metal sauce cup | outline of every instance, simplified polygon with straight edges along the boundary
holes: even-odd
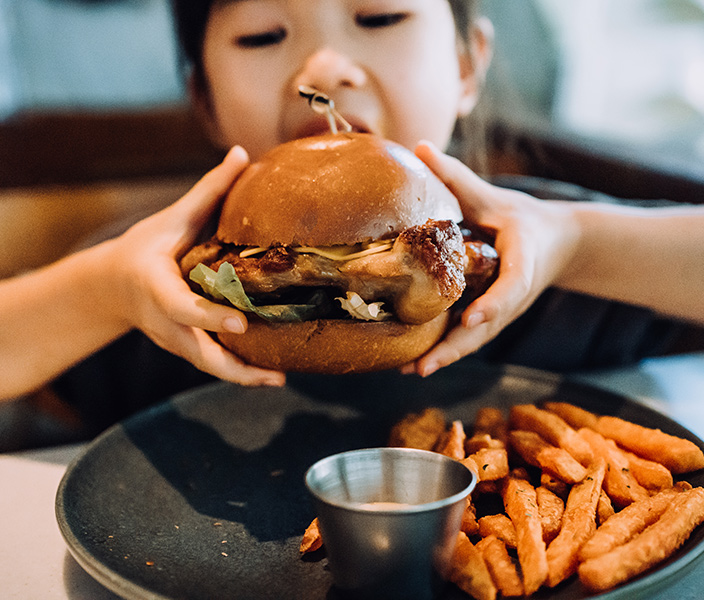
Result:
[[[314,499],[331,572],[337,590],[346,597],[355,598],[393,600],[432,599],[442,590],[450,563],[467,498],[476,484],[476,475],[459,462],[436,453],[406,448],[373,448],[346,452],[324,458],[310,467],[304,480]]]

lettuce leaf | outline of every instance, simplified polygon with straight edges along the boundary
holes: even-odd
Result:
[[[255,305],[246,293],[232,265],[227,262],[223,262],[217,272],[200,262],[189,274],[190,279],[201,286],[205,293],[217,300],[227,300],[235,307],[245,312],[251,312],[269,321],[288,322],[296,322],[314,319],[319,315],[324,299],[323,294],[314,294],[309,300],[307,304],[290,304],[259,306]]]

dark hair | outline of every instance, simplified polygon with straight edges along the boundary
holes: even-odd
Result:
[[[196,85],[202,89],[207,89],[202,62],[202,49],[205,30],[212,6],[222,0],[171,0],[173,9],[176,30],[180,43],[185,68],[190,69]],[[478,107],[470,116],[462,119],[457,123],[449,151],[465,161],[470,167],[479,172],[485,172],[486,141],[485,136],[486,126],[482,108]],[[471,52],[470,41],[470,27],[478,17],[481,0],[448,0],[454,18],[458,41],[463,44],[465,51]]]
[[[171,0],[177,33],[185,61],[193,70],[195,76],[202,80],[203,76],[202,53],[202,48],[205,30],[211,9],[219,0]],[[459,38],[468,45],[469,29],[471,24],[477,16],[479,0],[448,0],[453,13]]]

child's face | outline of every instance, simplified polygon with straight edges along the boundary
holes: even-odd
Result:
[[[470,58],[458,49],[452,13],[447,0],[232,0],[215,3],[206,28],[203,49],[203,68],[208,89],[200,95],[201,106],[205,107],[213,136],[222,147],[242,144],[254,160],[271,147],[292,139],[328,130],[326,119],[314,113],[297,91],[299,85],[311,86],[331,96],[338,111],[356,128],[386,137],[411,148],[423,138],[445,148],[458,115],[471,111],[475,98],[474,74]]]

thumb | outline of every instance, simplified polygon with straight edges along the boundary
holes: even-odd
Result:
[[[249,163],[248,153],[240,146],[234,146],[227,154],[221,163],[200,179],[190,191],[168,209],[173,219],[186,224],[189,229],[201,229],[206,223],[209,216],[232,186],[238,177]]]

